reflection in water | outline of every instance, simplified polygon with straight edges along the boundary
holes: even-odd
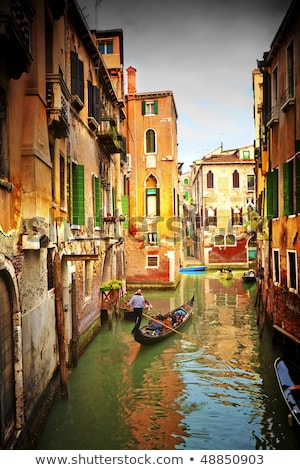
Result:
[[[234,280],[222,282],[214,275],[208,272],[200,275],[182,275],[182,281],[176,291],[152,292],[147,293],[147,298],[153,306],[152,314],[163,313],[176,307],[195,294],[194,314],[192,322],[186,329],[184,337],[176,335],[152,346],[142,346],[134,341],[131,334],[132,322],[115,320],[111,331],[105,324],[100,333],[80,359],[78,368],[73,371],[69,380],[69,401],[58,400],[51,413],[37,448],[42,449],[239,449],[299,449],[299,430],[289,428],[286,419],[286,410],[278,389],[273,368],[273,361],[277,354],[267,332],[259,339],[256,322],[255,302],[256,286],[244,288],[240,274],[235,273]]]

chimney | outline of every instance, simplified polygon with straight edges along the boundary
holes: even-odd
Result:
[[[132,94],[136,93],[136,69],[133,67],[131,66],[127,68],[127,72],[128,90],[128,94]]]

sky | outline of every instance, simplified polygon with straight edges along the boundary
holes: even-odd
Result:
[[[124,69],[133,66],[137,71],[136,83],[138,92],[161,91],[172,90],[178,115],[178,162],[184,163],[183,171],[187,172],[194,161],[200,159],[222,144],[224,151],[251,145],[254,139],[252,72],[257,66],[257,59],[261,60],[264,52],[268,50],[292,0],[111,0],[77,0],[91,29],[122,29],[124,42]],[[127,89],[125,72],[125,94]]]

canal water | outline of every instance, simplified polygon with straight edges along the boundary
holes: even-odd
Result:
[[[279,391],[273,367],[274,360],[281,352],[266,325],[260,338],[256,318],[256,285],[251,286],[242,283],[241,272],[234,271],[234,278],[229,281],[220,280],[214,272],[207,271],[201,274],[184,274],[176,291],[144,291],[145,298],[153,305],[152,313],[165,313],[195,295],[193,320],[186,328],[183,335],[176,334],[162,342],[151,346],[142,346],[135,342],[131,334],[133,323],[124,319],[114,319],[111,327],[106,321],[100,333],[88,347],[69,377],[69,400],[62,400],[58,397],[45,425],[43,432],[36,448],[42,450],[72,450],[76,449],[93,450],[224,450],[228,449],[241,450],[300,449],[300,429],[288,425],[286,406]]]

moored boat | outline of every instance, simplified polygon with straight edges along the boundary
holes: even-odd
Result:
[[[242,276],[243,281],[248,283],[252,283],[256,282],[256,278],[255,271],[251,269],[249,271],[245,272]]]
[[[218,277],[221,279],[229,280],[233,278],[233,274],[230,268],[221,268],[217,273]]]
[[[200,272],[204,272],[206,270],[207,266],[203,265],[192,265],[194,266],[189,266],[180,268],[180,272],[183,273],[189,273]]]
[[[300,426],[300,384],[296,384],[293,379],[291,375],[288,367],[286,363],[283,359],[279,357],[274,361],[274,367],[280,390],[286,403],[290,413],[288,419],[289,417],[289,425],[294,421]]]
[[[134,339],[141,344],[146,345],[150,345],[161,341],[182,330],[191,318],[193,311],[194,295],[190,300],[171,311],[163,315],[159,315],[152,317],[148,324],[139,329],[135,329],[134,334]]]

